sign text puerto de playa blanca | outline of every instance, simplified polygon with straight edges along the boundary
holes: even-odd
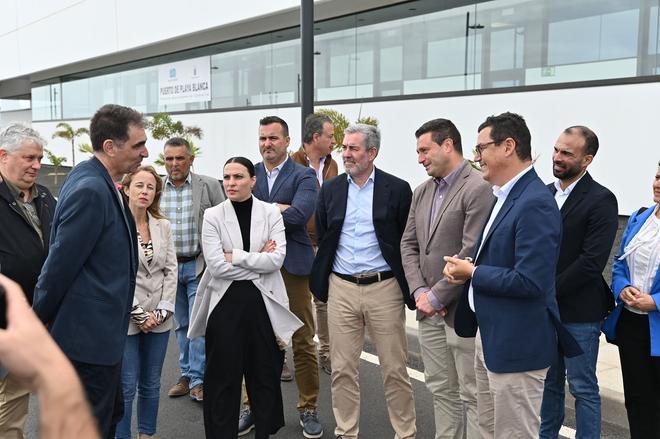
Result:
[[[159,96],[158,101],[160,105],[176,104],[207,101],[211,100],[210,56],[197,58],[178,62],[164,64],[159,66]]]

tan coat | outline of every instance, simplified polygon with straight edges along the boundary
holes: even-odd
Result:
[[[244,251],[238,218],[229,200],[206,210],[202,231],[202,245],[207,267],[198,287],[187,337],[192,338],[205,335],[208,318],[234,280],[251,280],[261,292],[275,335],[288,345],[293,334],[302,324],[298,318],[290,312],[288,298],[280,270],[286,254],[286,242],[284,225],[280,211],[276,206],[253,198],[250,233],[250,252]],[[269,253],[260,252],[267,240],[275,240],[277,244],[276,251]],[[232,264],[225,261],[224,250],[232,250]]]
[[[420,287],[428,287],[441,304],[447,308],[446,323],[452,327],[457,300],[463,290],[463,286],[453,286],[446,282],[442,274],[445,264],[443,257],[457,255],[462,258],[473,255],[476,242],[488,217],[494,198],[490,185],[482,179],[482,174],[465,161],[462,170],[447,191],[439,208],[435,222],[430,226],[432,205],[437,184],[431,178],[415,189],[407,223],[401,242],[401,253],[404,270],[411,294]],[[418,312],[418,320],[424,317]]]
[[[163,309],[174,312],[175,300],[177,288],[177,264],[175,248],[171,235],[171,229],[170,222],[166,219],[157,219],[148,214],[149,228],[154,251],[152,263],[148,264],[144,251],[138,244],[138,267],[133,305],[139,304],[146,311],[152,311],[156,309]],[[158,333],[170,330],[173,324],[173,316],[170,316],[167,320],[151,331]],[[140,332],[139,327],[131,321],[128,330],[128,335],[133,335]]]

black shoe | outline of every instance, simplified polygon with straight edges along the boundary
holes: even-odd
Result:
[[[323,436],[323,428],[318,419],[318,414],[316,410],[312,409],[305,409],[300,415],[300,424],[303,429],[303,436],[312,439],[319,438]]]
[[[319,365],[321,370],[325,373],[329,375],[331,375],[332,371],[330,359],[329,358],[325,359],[321,358],[319,360]]]
[[[248,434],[253,428],[254,430],[255,424],[254,417],[251,411],[250,407],[246,407],[241,410],[239,418],[238,431],[238,436],[242,436]]]

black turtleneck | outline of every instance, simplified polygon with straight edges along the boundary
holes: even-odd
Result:
[[[233,207],[237,216],[242,237],[244,251],[250,251],[250,236],[251,214],[253,202],[253,198],[251,197],[244,201],[231,201]]]

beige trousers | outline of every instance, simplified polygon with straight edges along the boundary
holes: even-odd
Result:
[[[318,352],[320,357],[323,361],[329,360],[330,356],[329,352],[330,348],[329,339],[329,333],[327,315],[327,303],[323,303],[314,297],[314,305],[316,313],[316,331],[319,341]]]
[[[540,412],[544,387],[544,383],[548,368],[538,370],[512,373],[493,373],[486,368],[481,337],[478,331],[475,340],[475,367],[477,390],[478,417],[481,434],[484,439],[538,439],[540,427]]]
[[[435,439],[462,439],[466,430],[468,439],[476,439],[480,437],[477,410],[476,384],[474,364],[475,359],[474,338],[463,338],[458,336],[452,327],[447,326],[443,317],[436,315],[432,317],[426,317],[419,321],[419,339],[422,358],[424,364],[425,384],[433,396],[435,425]],[[464,425],[464,403],[467,411],[467,425]]]
[[[358,377],[359,362],[364,340],[364,332],[366,327],[378,353],[389,419],[397,438],[414,438],[416,434],[416,419],[412,388],[406,367],[407,355],[407,342],[405,330],[405,313],[402,293],[395,278],[367,285],[356,285],[331,274],[329,280],[328,320],[330,336],[330,353],[332,366],[331,385],[333,411],[336,423],[335,435],[340,435],[346,438],[357,438],[359,432],[360,392]]]
[[[23,431],[28,414],[29,396],[29,391],[18,384],[11,374],[0,380],[0,439],[24,439],[24,435]]]

